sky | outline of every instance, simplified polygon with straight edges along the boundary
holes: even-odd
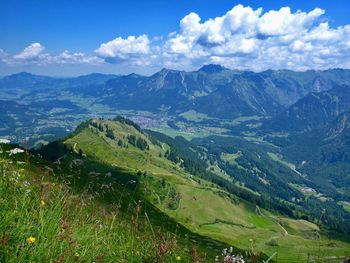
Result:
[[[21,0],[0,1],[0,76],[25,71],[36,74],[60,76],[74,76],[95,72],[119,74],[127,74],[132,72],[149,75],[163,68],[182,70],[193,70],[210,63],[219,64],[234,69],[260,71],[270,69],[288,69],[300,71],[311,69],[320,70],[330,68],[350,68],[350,0],[274,0],[254,0],[238,1],[216,0],[163,0],[115,1]]]

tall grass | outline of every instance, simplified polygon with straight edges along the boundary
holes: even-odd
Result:
[[[59,182],[54,182],[43,174],[32,174],[28,169],[22,168],[9,160],[0,158],[0,262],[150,262],[177,262],[186,260],[186,255],[182,255],[184,250],[177,243],[174,237],[169,234],[154,231],[149,221],[143,221],[139,219],[140,208],[138,204],[134,205],[131,220],[128,220],[119,214],[118,208],[107,209],[96,201],[90,194],[73,194],[69,187]]]

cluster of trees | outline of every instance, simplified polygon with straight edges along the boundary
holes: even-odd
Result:
[[[181,197],[179,193],[177,192],[175,188],[171,187],[170,186],[168,193],[168,200],[167,207],[172,210],[176,210],[179,206],[180,201]]]
[[[149,150],[149,146],[147,142],[147,141],[140,137],[136,137],[135,135],[128,135],[128,142],[132,145],[138,148],[143,151],[145,150]]]
[[[121,116],[117,116],[111,120],[116,121],[117,121],[123,124],[128,124],[126,125],[132,126],[137,130],[140,132],[142,132],[142,131],[139,125],[128,119]]]
[[[106,133],[106,137],[111,138],[109,139],[115,140],[116,138],[116,137],[112,129],[107,129]]]
[[[99,130],[101,132],[105,132],[106,137],[111,138],[109,139],[115,140],[116,138],[115,133],[114,135],[113,129],[109,128],[108,124],[104,124],[100,123],[102,122],[98,123],[94,121],[91,121],[90,124],[92,126]]]
[[[98,123],[92,120],[89,122],[90,125],[98,129],[99,131],[104,132],[105,130],[104,125],[100,122]]]

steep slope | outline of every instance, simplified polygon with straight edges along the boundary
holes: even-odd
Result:
[[[350,185],[349,175],[350,171],[349,160],[350,162],[349,125],[350,95],[350,86],[346,85],[342,85],[323,92],[309,94],[290,107],[290,108],[278,116],[266,121],[263,126],[267,140],[279,146],[281,155],[297,169],[308,181],[312,182],[316,186],[310,186],[319,196],[323,195],[323,200],[330,200],[335,203],[346,201],[350,199],[348,192]],[[282,132],[283,136],[273,136],[277,132]]]
[[[350,85],[350,71],[342,69],[328,69],[330,70],[320,71],[310,70],[303,72],[298,72],[287,70],[269,70],[259,74],[265,81],[264,86],[266,87],[266,91],[270,96],[274,97],[277,102],[285,107],[289,107],[303,97],[307,95],[311,92],[315,92],[317,93],[331,89],[335,86],[342,85]]]
[[[315,128],[320,127],[330,122],[343,112],[350,110],[350,86],[338,86],[329,90],[318,93],[311,93],[300,100],[278,116],[269,121],[266,122],[264,126],[266,130],[285,131],[309,131]]]
[[[65,157],[60,159],[62,162],[48,162],[37,156],[14,146],[5,144],[0,141],[0,205],[0,227],[2,235],[0,241],[0,262],[31,262],[35,261],[44,262],[179,262],[178,258],[186,262],[195,260],[203,263],[213,260],[224,244],[207,238],[204,242],[163,214],[140,202],[133,188],[127,189],[116,183],[115,178],[101,173],[99,178],[87,172],[91,167],[85,167],[78,155],[65,151]],[[100,164],[93,167],[99,171],[106,169],[114,176],[118,173],[115,169]],[[72,158],[69,166],[65,166],[64,158]],[[161,221],[168,222],[166,226]],[[84,177],[83,181],[78,179]]]
[[[270,239],[276,239],[278,244],[279,258],[285,262],[294,262],[296,258],[304,258],[309,253],[316,253],[316,245],[320,243],[310,238],[319,227],[303,220],[295,220],[258,208],[254,205],[235,196],[214,184],[190,174],[183,168],[185,160],[172,161],[172,148],[169,144],[157,140],[141,130],[138,126],[122,118],[118,118],[113,121],[97,120],[91,120],[81,125],[76,132],[63,142],[66,146],[82,156],[85,163],[89,158],[137,175],[137,188],[149,202],[193,232],[232,244],[241,248],[249,248],[251,244],[250,240],[253,236],[255,249],[271,255],[277,250],[269,243]],[[327,248],[327,238],[321,245],[329,255],[338,254],[343,254],[345,243],[336,241],[338,248]],[[295,254],[290,254],[290,243],[296,244],[293,250]],[[288,225],[288,230],[280,226],[282,223]],[[293,233],[287,235],[286,231]]]
[[[243,73],[233,77],[229,84],[218,86],[216,90],[211,93],[207,96],[199,97],[194,103],[193,107],[196,111],[205,113],[209,116],[212,116],[224,119],[231,119],[240,116],[267,115],[274,115],[283,110],[283,107],[277,102],[270,95],[265,92],[265,87],[261,84],[264,80],[259,76],[253,73]]]
[[[320,191],[332,198],[339,201],[346,200],[350,200],[350,196],[347,190],[350,186],[350,180],[349,176],[350,170],[350,141],[349,143],[350,134],[349,111],[341,114],[333,120],[322,126],[303,133],[292,134],[288,137],[282,138],[275,138],[271,140],[280,146],[282,154],[286,159],[295,164],[298,170],[305,175],[307,179],[313,182],[319,187]]]

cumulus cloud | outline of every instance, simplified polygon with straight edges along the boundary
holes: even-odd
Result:
[[[248,6],[236,5],[224,15],[202,21],[200,15],[192,12],[181,19],[177,32],[172,32],[165,36],[150,37],[145,34],[138,36],[118,37],[110,41],[103,43],[91,54],[63,52],[57,55],[49,54],[40,43],[33,43],[16,55],[11,56],[0,50],[0,59],[8,64],[19,63],[34,63],[39,65],[52,64],[80,64],[124,64],[136,66],[165,67],[188,70],[209,63],[219,63],[229,68],[246,69],[258,71],[268,69],[291,69],[295,70],[320,69],[339,67],[350,68],[350,25],[333,27],[324,19],[325,9],[316,8],[306,13],[300,10],[293,11],[288,7],[284,7],[277,10],[269,10],[265,11],[261,8],[254,9]]]
[[[271,10],[264,12],[262,8],[254,9],[248,6],[236,5],[224,15],[203,21],[198,14],[192,12],[180,20],[178,32],[173,32],[160,44],[155,44],[145,35],[137,37],[131,36],[125,39],[119,37],[109,42],[103,44],[96,50],[97,54],[108,62],[115,63],[127,63],[143,65],[145,61],[149,64],[175,68],[186,69],[208,63],[219,63],[232,68],[256,70],[288,68],[296,70],[315,69],[320,69],[332,67],[344,67],[349,68],[350,52],[350,25],[333,28],[321,17],[326,13],[324,9],[316,8],[308,12],[299,11],[294,12],[288,7],[284,7],[278,10]]]
[[[27,47],[21,52],[14,56],[13,58],[17,60],[31,60],[36,59],[41,56],[43,51],[44,51],[45,47],[44,47],[39,43],[33,43]]]
[[[102,64],[103,60],[96,56],[90,55],[86,55],[85,53],[79,52],[75,53],[71,53],[67,50],[65,50],[65,51],[56,56],[52,56],[52,63],[67,64]]]
[[[0,58],[3,63],[10,65],[29,65],[31,64],[43,66],[43,65],[60,64],[100,64],[105,62],[102,59],[96,56],[92,55],[88,55],[84,53],[71,53],[66,50],[59,54],[52,54],[45,52],[45,47],[39,43],[33,43],[28,46],[22,51],[15,55],[11,56],[7,54],[2,50],[0,50]]]
[[[136,63],[138,63],[143,60],[142,57],[149,55],[150,51],[150,41],[147,35],[142,35],[137,37],[133,36],[130,36],[125,39],[120,37],[118,37],[106,43],[102,43],[99,48],[94,51],[101,57],[105,58],[108,62],[115,63],[121,62],[127,60]]]
[[[238,4],[224,15],[202,22],[198,14],[190,13],[181,20],[179,32],[170,36],[164,46],[165,52],[173,55],[184,62],[189,59],[195,62],[206,63],[214,62],[223,64],[229,67],[256,70],[261,70],[269,68],[289,68],[299,70],[311,68],[340,67],[349,67],[349,25],[332,29],[327,22],[321,22],[321,16],[326,12],[318,7],[307,13],[299,10],[293,13],[289,7],[284,7],[279,10],[271,10],[264,13],[261,8],[255,10]]]

